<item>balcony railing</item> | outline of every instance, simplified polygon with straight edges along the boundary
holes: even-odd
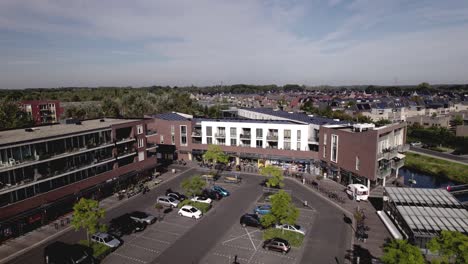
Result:
[[[202,135],[201,136],[201,131],[193,131],[192,133],[192,137],[201,137]]]
[[[389,167],[385,167],[387,168],[379,168],[377,171],[377,177],[379,178],[383,178],[389,176],[391,173],[391,168]]]
[[[409,144],[404,144],[406,145],[401,145],[397,146],[398,153],[399,152],[405,152],[409,151],[410,147]]]
[[[268,135],[267,136],[267,140],[270,141],[277,141],[278,139],[278,135],[270,134]]]
[[[396,169],[399,168],[403,167],[405,164],[405,160],[403,159],[398,161],[393,161],[392,166],[392,168]]]
[[[250,140],[251,138],[251,134],[249,133],[242,133],[244,134],[240,134],[240,138],[242,139],[246,139]]]
[[[215,133],[215,137],[218,138],[225,138],[226,136],[226,134],[224,133]]]
[[[147,129],[146,134],[146,136],[150,136],[155,135],[158,133],[156,132],[158,131],[154,130]]]

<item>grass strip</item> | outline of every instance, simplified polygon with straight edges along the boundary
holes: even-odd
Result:
[[[466,165],[432,157],[413,153],[407,152],[405,162],[405,167],[419,171],[430,175],[446,177],[452,180],[462,183],[468,183],[468,165]]]

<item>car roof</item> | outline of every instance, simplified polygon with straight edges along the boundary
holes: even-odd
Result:
[[[281,242],[285,243],[289,244],[290,243],[286,240],[281,238],[276,237],[271,240],[273,241]]]
[[[181,209],[183,208],[188,209],[195,208],[193,206],[189,205],[184,205],[186,206],[182,206]]]
[[[158,199],[164,198],[167,199],[171,197],[167,196],[159,196]]]

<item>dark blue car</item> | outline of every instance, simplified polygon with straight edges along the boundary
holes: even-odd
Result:
[[[228,196],[231,194],[228,191],[223,188],[219,186],[216,185],[212,187],[212,189],[220,194],[224,197]]]
[[[265,215],[270,213],[271,211],[271,205],[261,205],[257,206],[254,210],[254,213],[261,215]]]

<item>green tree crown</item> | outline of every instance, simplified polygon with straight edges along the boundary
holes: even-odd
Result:
[[[396,239],[392,240],[388,244],[384,246],[384,254],[381,259],[385,264],[424,264],[425,262],[424,258],[419,248],[410,244],[405,240]]]

